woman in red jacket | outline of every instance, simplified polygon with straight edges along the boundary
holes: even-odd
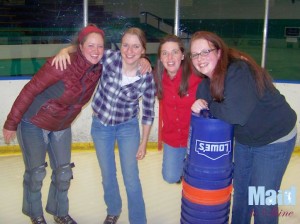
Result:
[[[77,38],[78,46],[78,51],[71,55],[72,65],[62,72],[51,65],[52,58],[48,59],[41,69],[32,78],[25,86],[20,93],[15,101],[4,125],[3,132],[4,140],[8,143],[17,135],[18,141],[23,154],[25,169],[23,185],[23,206],[22,210],[24,214],[30,217],[33,224],[45,224],[46,222],[43,216],[43,210],[41,198],[41,189],[43,180],[46,174],[46,169],[47,163],[45,162],[46,152],[48,152],[52,172],[51,181],[46,208],[46,211],[54,216],[55,222],[61,224],[77,224],[69,215],[68,191],[72,177],[72,168],[74,164],[70,163],[71,157],[71,124],[83,107],[90,99],[98,82],[102,69],[99,62],[103,55],[104,49],[104,32],[100,29],[93,25],[89,25],[80,31]]]
[[[186,155],[187,143],[191,113],[191,106],[195,100],[196,92],[198,85],[201,81],[201,78],[194,74],[191,70],[191,66],[190,62],[184,53],[184,45],[181,39],[174,35],[168,35],[161,40],[158,50],[158,59],[155,74],[157,89],[157,96],[160,101],[160,105],[162,110],[162,131],[163,151],[163,156],[162,173],[164,180],[170,183],[180,182],[183,172],[184,160]]]

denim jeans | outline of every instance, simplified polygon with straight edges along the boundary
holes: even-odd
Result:
[[[163,149],[163,157],[162,172],[163,178],[166,182],[170,183],[174,183],[178,182],[183,174],[184,160],[185,160],[186,152],[187,148],[183,147],[177,148],[175,148],[165,143],[164,142]]]
[[[52,171],[52,180],[50,185],[46,209],[47,212],[53,215],[60,216],[64,216],[68,214],[69,205],[68,198],[68,193],[69,179],[61,182],[61,178],[57,178],[57,175],[61,176],[61,174],[56,171],[61,167],[70,164],[71,152],[71,129],[69,128],[62,131],[52,132],[44,130],[26,121],[22,120],[19,125],[17,131],[17,138],[22,151],[25,168],[23,183],[23,205],[22,210],[25,215],[32,217],[37,217],[43,215],[43,210],[41,196],[41,187],[46,174],[46,165],[45,161],[46,157],[46,153],[48,150],[48,154]],[[63,190],[59,187],[56,187],[60,184],[65,184],[66,181],[68,186],[65,186]],[[68,169],[67,176],[71,177],[70,169]]]
[[[102,176],[102,181],[104,192],[104,199],[107,206],[107,213],[110,215],[120,215],[122,207],[122,202],[119,189],[116,172],[115,151],[115,142],[117,142],[118,146],[122,173],[127,195],[129,218],[130,224],[142,224],[146,223],[146,215],[142,189],[139,177],[138,162],[136,158],[136,154],[140,143],[140,136],[138,119],[135,118],[121,124],[113,126],[104,126],[95,115],[93,117],[91,133],[93,139]]]
[[[258,147],[251,147],[235,142],[234,159],[234,165],[235,163],[233,182],[234,190],[233,199],[232,220],[232,224],[249,224],[253,215],[256,224],[278,224],[278,205],[248,205],[248,186],[254,186],[256,190],[258,186],[265,186],[265,191],[270,190],[275,190],[277,193],[280,188],[281,182],[295,145],[296,136],[293,138],[285,142],[276,143]]]

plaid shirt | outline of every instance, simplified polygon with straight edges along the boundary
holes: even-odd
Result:
[[[121,86],[122,80],[122,59],[120,51],[106,50],[102,59],[103,69],[100,81],[92,102],[93,111],[100,120],[103,125],[115,125],[129,120],[139,115],[139,100],[142,96],[142,124],[148,125],[152,125],[154,118],[154,107],[156,91],[152,73],[149,73],[142,75],[138,72],[140,79],[128,85]]]

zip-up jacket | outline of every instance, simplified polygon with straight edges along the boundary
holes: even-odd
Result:
[[[51,131],[58,131],[68,128],[76,117],[81,111],[82,107],[89,101],[97,84],[102,71],[102,67],[100,63],[94,65],[84,58],[79,48],[76,53],[70,55],[71,57],[71,65],[66,68],[63,72],[51,65],[52,58],[48,59],[46,63],[42,67],[23,88],[15,101],[4,125],[4,129],[15,131],[21,119],[26,120],[35,125],[43,129]]]

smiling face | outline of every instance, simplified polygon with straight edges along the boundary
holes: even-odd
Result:
[[[104,51],[104,41],[102,36],[98,33],[92,33],[88,34],[82,44],[78,45],[80,46],[80,49],[83,55],[89,62],[93,64],[97,64],[101,59],[103,55]]]
[[[164,67],[167,71],[167,72],[171,77],[175,76],[180,67],[181,63],[181,62],[184,58],[183,52],[181,50],[178,43],[174,42],[166,42],[161,46],[160,55],[160,59]]]
[[[145,50],[142,45],[137,35],[133,34],[127,33],[123,36],[121,46],[121,48],[122,62],[128,65],[137,65],[138,63],[138,61],[145,52]]]
[[[193,40],[191,44],[191,48],[192,62],[195,68],[201,73],[205,75],[211,79],[212,77],[213,72],[218,62],[220,55],[220,50],[216,50],[212,44],[206,40],[204,39],[195,39],[197,40]],[[198,54],[198,56],[193,57],[193,55],[197,55]],[[208,54],[205,57],[204,54]],[[200,52],[202,55],[199,54]]]

